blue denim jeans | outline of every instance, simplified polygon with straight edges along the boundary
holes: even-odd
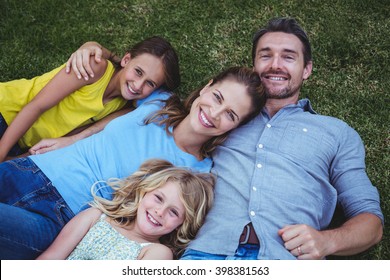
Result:
[[[183,260],[256,260],[259,252],[259,245],[243,244],[244,245],[239,245],[234,255],[227,255],[211,254],[191,249],[187,249],[184,253],[180,259]]]
[[[20,148],[20,147],[17,142],[11,149],[8,154],[8,156],[12,156],[11,157],[20,155],[27,151]],[[3,135],[8,127],[8,126],[4,118],[0,112],[0,139],[1,139]]]
[[[34,163],[30,158],[20,158],[6,162],[0,163],[0,259],[34,259],[42,253],[53,241],[63,227],[74,215],[69,207],[48,178],[43,173]]]

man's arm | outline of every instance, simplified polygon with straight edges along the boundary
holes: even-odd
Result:
[[[350,219],[338,228],[321,231],[318,231],[309,226],[301,224],[299,225],[290,225],[283,228],[278,232],[285,243],[285,247],[295,256],[299,259],[322,259],[329,255],[335,255],[342,256],[353,255],[364,251],[376,244],[382,239],[383,231],[382,221],[375,215],[367,213],[362,213]]]

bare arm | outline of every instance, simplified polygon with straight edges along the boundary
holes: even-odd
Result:
[[[367,249],[376,244],[381,240],[383,232],[383,227],[380,219],[375,215],[367,213],[363,213],[351,218],[338,228],[322,231],[318,231],[306,225],[289,225],[278,231],[285,243],[285,247],[294,255],[301,259],[322,259],[329,255],[335,255],[344,256],[357,254]]]
[[[87,84],[87,81],[79,80],[73,76],[65,74],[65,69],[61,69],[43,89],[36,95],[34,99],[24,106],[22,110],[17,115],[5,132],[0,141],[0,162],[4,160],[12,146],[18,141],[39,117],[43,113],[57,104],[67,96],[74,92],[77,89]],[[95,78],[90,81],[94,82]]]
[[[37,259],[48,259],[55,260],[66,259],[82,239],[86,235],[89,230],[96,222],[100,216],[101,212],[95,208],[90,208],[81,212],[69,221],[61,231],[57,237],[47,250],[45,250]]]
[[[85,43],[77,50],[71,55],[66,64],[66,72],[70,74],[71,68],[80,80],[82,76],[85,80],[89,80],[90,76],[92,79],[94,76],[94,72],[90,64],[90,57],[93,56],[96,63],[100,62],[102,57],[108,60],[115,62],[119,62],[120,58],[115,55],[110,51],[99,44],[99,43],[92,41]]]
[[[46,139],[42,140],[31,148],[30,147],[29,154],[42,154],[54,150],[68,146],[82,139],[86,138],[103,130],[106,125],[112,120],[120,116],[128,113],[134,109],[129,107],[130,108],[125,108],[112,113],[104,118],[93,124],[87,127],[82,127],[76,129],[66,136],[58,138]]]

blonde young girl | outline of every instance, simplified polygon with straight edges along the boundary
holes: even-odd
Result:
[[[164,259],[177,258],[186,246],[195,236],[212,204],[214,177],[208,173],[194,173],[186,169],[175,167],[166,160],[150,160],[142,164],[139,170],[124,180],[116,180],[107,182],[114,189],[113,200],[108,200],[95,195],[92,207],[76,215],[63,229],[53,243],[38,259]]]
[[[68,75],[63,65],[47,73],[29,80],[23,79],[0,83],[0,163],[8,156],[16,156],[21,154],[44,138],[55,138],[63,136],[71,132],[77,128],[84,127],[128,105],[130,100],[142,99],[150,95],[153,91],[160,87],[170,90],[176,89],[180,82],[178,58],[173,48],[168,41],[159,37],[153,37],[140,42],[131,48],[120,61],[117,70],[109,60],[103,59],[98,63],[91,62],[91,67],[96,75],[88,79],[79,79],[74,75]],[[91,131],[86,133],[96,133]]]

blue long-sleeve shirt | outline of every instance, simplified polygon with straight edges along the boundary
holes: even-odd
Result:
[[[213,156],[214,164],[213,170],[218,176],[215,192],[215,203],[197,237],[188,247],[192,249],[214,254],[233,255],[238,245],[240,234],[247,223],[252,222],[260,242],[259,259],[292,259],[296,258],[284,246],[278,230],[286,225],[297,224],[307,224],[318,230],[326,229],[331,221],[337,202],[341,205],[348,219],[361,213],[371,213],[377,215],[383,221],[377,189],[372,185],[365,171],[365,155],[364,146],[357,132],[344,122],[335,118],[316,114],[311,107],[309,100],[303,99],[296,105],[289,105],[270,118],[265,111],[248,124],[233,131],[226,142],[216,150]]]

